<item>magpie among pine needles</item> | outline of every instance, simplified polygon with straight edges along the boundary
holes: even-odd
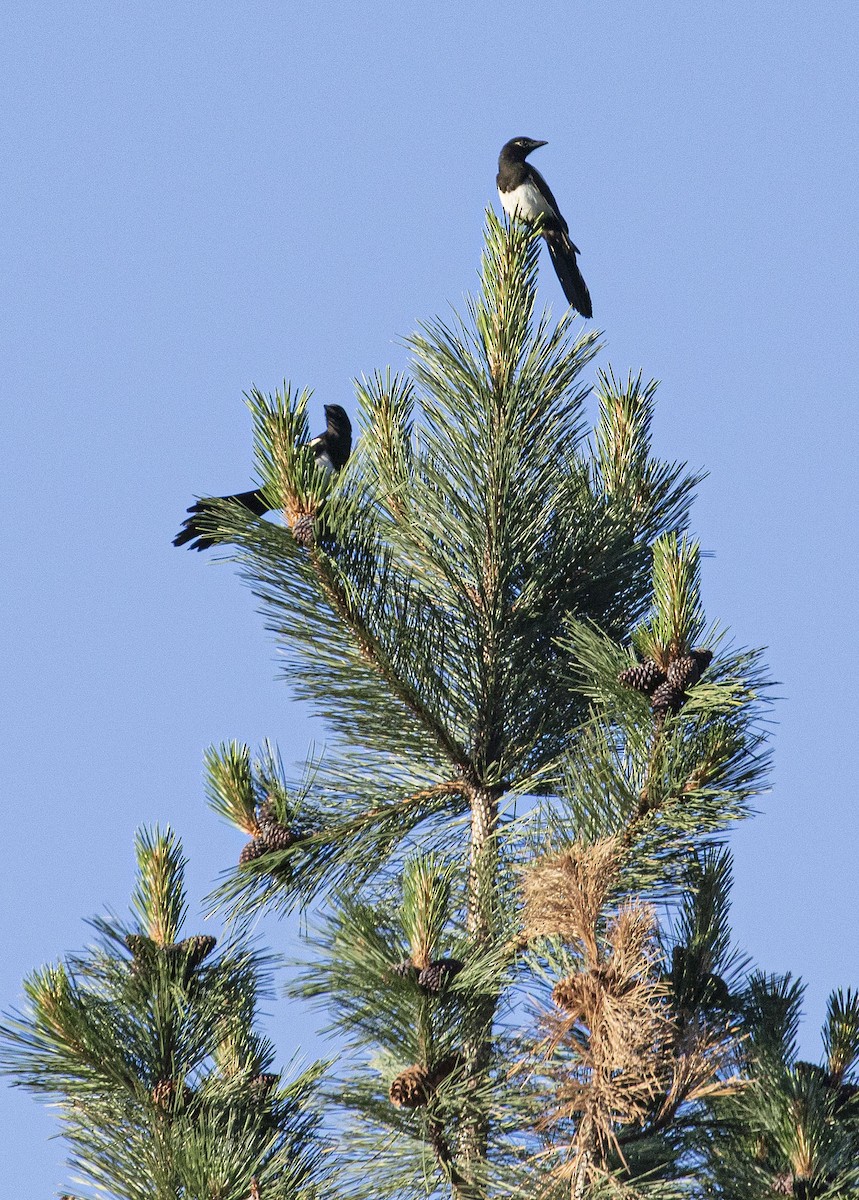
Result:
[[[543,222],[541,231],[546,241],[554,267],[568,303],[586,318],[592,317],[592,306],[588,289],[577,265],[578,250],[569,237],[568,226],[548,185],[540,173],[526,162],[527,155],[547,142],[524,137],[517,137],[507,142],[500,152],[497,185],[502,207],[511,218],[516,216],[532,221],[542,216]]]
[[[229,501],[239,504],[255,515],[263,515],[271,509],[261,489],[256,489],[237,494],[215,498],[203,498],[188,508],[189,515],[172,543],[178,547],[187,544],[189,549],[201,551],[214,546],[218,539],[205,531],[211,520],[213,502],[217,503]],[[327,429],[308,444],[314,451],[317,466],[329,473],[337,473],[344,467],[351,453],[352,433],[351,423],[344,409],[338,405],[325,405]]]

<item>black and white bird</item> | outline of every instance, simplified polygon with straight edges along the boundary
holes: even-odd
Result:
[[[589,292],[577,264],[578,249],[569,237],[568,226],[548,185],[540,173],[526,161],[529,154],[548,142],[518,136],[507,142],[500,151],[498,172],[496,181],[502,207],[509,216],[532,220],[543,217],[542,233],[545,238],[554,267],[568,303],[586,318],[592,317],[592,307]]]
[[[204,530],[211,518],[211,505],[214,499],[218,502],[227,501],[238,503],[256,515],[263,515],[271,509],[262,491],[258,489],[222,497],[201,499],[186,510],[189,514],[172,543],[176,546],[189,545],[189,549],[202,551],[216,544],[217,539]],[[337,473],[344,467],[351,453],[352,429],[348,415],[340,405],[325,405],[327,425],[326,430],[307,444],[314,450],[317,466],[329,473]]]

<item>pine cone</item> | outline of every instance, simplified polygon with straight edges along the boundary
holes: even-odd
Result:
[[[292,530],[293,536],[296,542],[304,547],[309,548],[313,546],[315,542],[314,527],[314,520],[313,515],[308,513],[300,516],[292,526]]]
[[[124,940],[133,957],[130,966],[131,975],[139,978],[152,969],[156,959],[158,947],[154,940],[145,935],[133,933],[126,935]]]
[[[391,1103],[400,1108],[413,1109],[426,1105],[432,1092],[432,1085],[430,1072],[422,1066],[415,1065],[408,1068],[393,1080],[389,1089],[389,1096]]]
[[[142,934],[130,933],[125,936],[124,941],[134,959],[133,967],[138,969],[145,964],[151,962],[154,957],[156,950],[155,942],[147,936]]]
[[[418,983],[421,988],[430,993],[439,993],[447,984],[453,978],[463,969],[463,964],[460,960],[453,958],[444,958],[433,961],[418,974]]]
[[[173,1079],[161,1079],[151,1088],[151,1099],[156,1106],[162,1108],[167,1108],[171,1105],[175,1089],[175,1085]]]
[[[670,661],[666,674],[668,683],[681,692],[695,683],[700,676],[700,672],[695,659],[690,655],[685,655]]]
[[[440,1060],[431,1070],[419,1065],[412,1065],[394,1079],[389,1090],[389,1098],[396,1107],[412,1109],[424,1106],[428,1103],[436,1088],[454,1071],[461,1061],[461,1054],[453,1053]]]
[[[772,1183],[772,1190],[773,1194],[782,1196],[792,1196],[794,1193],[793,1173],[784,1173],[774,1177]]]
[[[649,695],[666,679],[665,672],[650,658],[642,662],[625,669],[618,676],[618,680],[622,685]]]
[[[254,1101],[262,1103],[274,1087],[279,1083],[280,1077],[278,1074],[268,1073],[262,1073],[251,1078],[248,1082],[248,1090],[249,1094]]]
[[[264,820],[259,825],[260,831],[259,838],[264,844],[266,850],[280,850],[288,848],[297,840],[297,835],[288,827],[274,820]]]
[[[598,989],[604,994],[618,1000],[629,994],[636,985],[636,981],[631,980],[618,971],[618,966],[614,959],[595,966],[587,973],[592,986]]]
[[[733,1008],[733,1003],[729,989],[724,979],[715,973],[707,973],[702,980],[703,985],[702,992],[702,1004],[708,1008],[720,1010],[728,1014]]]
[[[709,666],[713,659],[713,651],[706,648],[693,648],[690,653],[692,657],[696,660],[699,670],[699,677]]]
[[[684,693],[667,680],[657,687],[652,696],[651,701],[652,710],[656,713],[663,713],[667,712],[678,713],[685,700]]]
[[[574,987],[570,979],[564,977],[554,985],[552,992],[552,999],[556,1005],[572,1013],[577,1012],[580,1007],[580,1001],[581,989]]]
[[[419,974],[418,970],[409,957],[399,962],[390,966],[390,973],[401,978],[413,978]]]
[[[668,667],[667,680],[682,692],[695,685],[710,662],[713,656],[710,650],[699,649],[693,651],[688,655],[681,656],[671,662]]]
[[[257,815],[258,837],[264,843],[267,850],[278,850],[287,848],[297,840],[297,835],[287,826],[280,821],[278,815],[278,807],[273,797],[268,797],[260,807]]]
[[[173,1108],[177,1089],[176,1081],[171,1078],[166,1078],[157,1081],[152,1088],[150,1093],[153,1104],[157,1107],[166,1110]],[[187,1106],[193,1098],[193,1092],[188,1086],[183,1086],[181,1097],[182,1107]]]
[[[274,797],[269,795],[263,803],[259,806],[257,814],[257,819],[259,823],[263,823],[278,820],[278,807]]]
[[[255,837],[244,846],[239,858],[239,864],[240,866],[250,862],[260,857],[265,854],[268,848],[267,844],[261,838]]]
[[[176,950],[186,956],[186,966],[193,970],[197,968],[212,952],[216,948],[217,941],[215,937],[210,935],[194,935],[183,940],[176,945]]]

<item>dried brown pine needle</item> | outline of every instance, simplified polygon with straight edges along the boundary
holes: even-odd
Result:
[[[624,904],[608,926],[602,945],[584,969],[559,982],[553,996],[564,1010],[547,1018],[548,1037],[542,1047],[549,1058],[561,1043],[573,1053],[573,1064],[565,1064],[557,1078],[556,1104],[543,1123],[546,1130],[573,1117],[578,1121],[576,1144],[570,1148],[573,1155],[596,1153],[597,1161],[618,1150],[616,1127],[642,1121],[661,1092],[662,1076],[659,1048],[671,1037],[671,1016],[666,1007],[654,911],[640,901]],[[597,942],[598,911],[583,942]]]
[[[616,879],[621,861],[621,848],[617,838],[606,838],[587,846],[578,844],[559,854],[541,858],[526,869],[523,885],[525,935],[529,938],[545,936],[558,936],[571,943],[581,943],[589,957],[595,961],[598,953],[595,931],[599,917],[605,905],[609,891]]]

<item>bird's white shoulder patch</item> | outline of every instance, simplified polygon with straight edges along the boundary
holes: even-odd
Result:
[[[512,217],[516,215],[532,221],[540,215],[554,215],[554,211],[534,183],[529,179],[511,191],[504,193],[499,190],[499,195],[502,206],[507,214]]]

